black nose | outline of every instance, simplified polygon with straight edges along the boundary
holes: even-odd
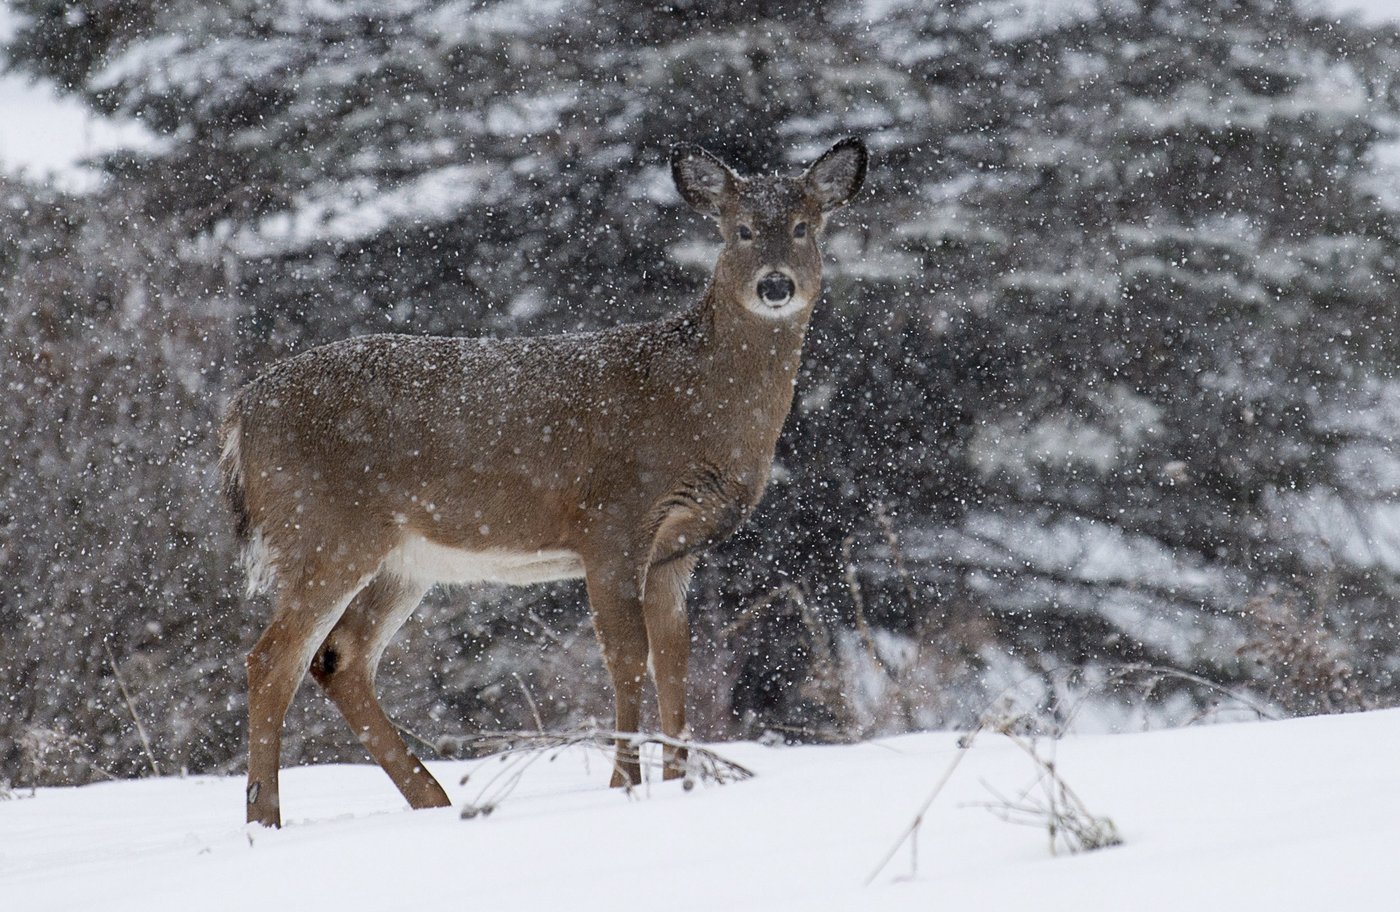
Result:
[[[793,295],[795,288],[793,281],[784,274],[774,271],[763,277],[758,284],[757,290],[760,297],[765,300],[776,304],[787,300]]]

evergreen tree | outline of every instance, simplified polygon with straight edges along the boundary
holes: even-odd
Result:
[[[27,545],[6,552],[5,623],[57,611],[72,624],[31,633],[3,660],[27,689],[67,675],[65,699],[92,692],[114,633],[118,663],[188,649],[187,673],[141,680],[171,708],[159,749],[207,767],[236,756],[239,706],[189,694],[189,674],[212,674],[221,693],[238,693],[237,655],[256,623],[235,601],[227,535],[203,489],[218,395],[276,356],[361,331],[533,333],[598,327],[667,313],[701,290],[715,239],[670,190],[665,157],[675,141],[701,142],[743,169],[798,168],[837,137],[862,133],[876,154],[866,193],[832,229],[826,284],[772,490],[749,526],[705,561],[694,587],[699,730],[833,733],[967,721],[1006,683],[1068,667],[1101,681],[1123,660],[1168,664],[1259,689],[1297,711],[1395,700],[1394,417],[1400,413],[1388,303],[1396,300],[1396,193],[1375,162],[1400,100],[1396,38],[1316,16],[1290,0],[1147,0],[1048,8],[984,2],[646,4],[628,0],[542,7],[513,0],[278,1],[18,0],[27,19],[7,50],[15,67],[50,78],[103,111],[141,117],[161,143],[106,158],[103,196],[6,210],[16,238],[3,268],[9,346],[52,337],[64,378],[27,397],[5,431],[20,457],[5,480],[5,526]],[[605,682],[574,587],[442,597],[403,635],[414,673],[385,676],[386,703],[442,729],[530,724],[519,687],[530,686],[550,725],[602,710]],[[64,712],[31,695],[0,728],[8,768],[23,725],[61,729]],[[142,762],[118,709],[104,705],[97,729],[116,733],[104,761],[131,770]],[[11,357],[7,383],[34,391],[44,372]],[[1166,719],[1196,713],[1201,693],[1163,707]],[[314,708],[290,728],[328,724]],[[219,735],[180,727],[205,718]]]

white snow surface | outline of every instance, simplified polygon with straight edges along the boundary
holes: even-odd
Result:
[[[409,812],[378,767],[355,765],[304,767],[283,772],[283,809],[289,824],[278,832],[241,824],[243,781],[216,777],[163,778],[21,792],[0,804],[0,897],[14,910],[205,910],[300,907],[352,910],[459,907],[477,910],[589,910],[641,904],[675,910],[881,910],[926,909],[1149,910],[1228,909],[1232,912],[1388,908],[1400,893],[1400,867],[1393,864],[1400,831],[1400,710],[1352,715],[1197,727],[1149,733],[1069,737],[1052,744],[1059,771],[1092,812],[1113,818],[1126,844],[1088,854],[1051,856],[1045,831],[1006,823],[975,804],[989,801],[988,786],[1013,797],[1035,779],[1027,756],[1001,735],[981,733],[934,802],[920,832],[916,871],[905,846],[868,887],[864,884],[958,754],[956,733],[918,734],[847,746],[767,747],[749,743],[718,745],[717,751],[757,772],[748,782],[683,790],[678,782],[652,784],[632,796],[605,787],[608,763],[580,747],[530,765],[519,785],[488,818],[461,819],[456,809]],[[455,802],[471,801],[502,763],[491,759],[431,764]]]

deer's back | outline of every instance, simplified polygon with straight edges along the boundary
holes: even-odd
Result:
[[[675,410],[667,397],[686,382],[673,376],[685,359],[668,348],[685,341],[652,325],[568,336],[498,339],[377,335],[332,343],[280,362],[244,387],[230,407],[229,433],[236,433],[247,522],[277,546],[277,538],[341,540],[354,536],[528,552],[572,549],[591,509],[618,495],[599,486],[626,484],[640,492],[648,479],[661,480],[683,456],[662,433],[664,414]]]

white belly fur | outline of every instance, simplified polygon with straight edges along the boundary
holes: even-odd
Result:
[[[426,584],[445,583],[492,582],[521,585],[564,579],[581,578],[584,574],[582,560],[576,552],[563,549],[550,549],[531,551],[484,550],[470,551],[442,545],[414,534],[406,538],[385,560],[383,569],[404,579]]]

